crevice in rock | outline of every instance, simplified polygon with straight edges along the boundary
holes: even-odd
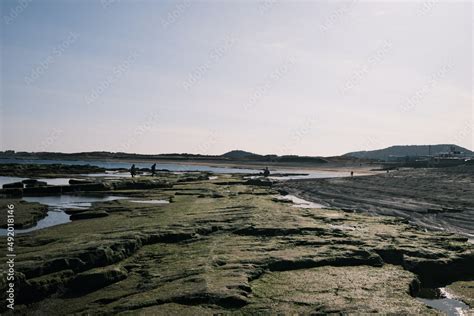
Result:
[[[317,233],[318,236],[325,235],[329,233],[333,234],[334,233],[325,229],[317,227],[287,228],[261,227],[248,226],[243,228],[239,229],[233,231],[234,234],[250,236],[264,236],[268,237],[275,236],[301,235],[306,234],[312,234]]]
[[[324,266],[333,266],[337,267],[346,266],[354,266],[365,265],[377,267],[381,267],[384,263],[380,256],[366,251],[362,251],[349,255],[349,256],[326,259],[303,258],[294,260],[287,260],[281,259],[275,260],[267,265],[266,268],[270,271],[286,271],[319,267]]]

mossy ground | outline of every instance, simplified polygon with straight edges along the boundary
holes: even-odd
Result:
[[[27,228],[35,225],[37,221],[46,216],[47,212],[47,207],[38,203],[30,202],[23,201],[19,199],[0,199],[0,208],[1,212],[0,221],[0,228],[7,228],[7,207],[10,203],[14,205],[14,212],[15,228],[19,229],[22,228]]]
[[[34,311],[50,315],[75,313],[106,314],[178,314],[245,313],[342,312],[412,314],[435,312],[408,294],[416,290],[418,279],[440,282],[458,277],[449,273],[450,265],[465,274],[474,259],[473,248],[466,240],[453,234],[426,232],[392,217],[372,216],[327,209],[304,209],[274,200],[277,192],[270,188],[242,184],[240,176],[220,175],[218,179],[178,182],[179,176],[169,174],[160,177],[175,184],[172,188],[113,191],[114,195],[127,195],[135,198],[171,200],[169,204],[145,204],[122,200],[94,204],[91,210],[108,212],[108,217],[74,221],[17,238],[17,270],[23,277],[18,295],[24,301],[17,304],[17,312],[28,314]],[[82,291],[77,285],[79,280],[91,280]]]
[[[447,287],[448,291],[458,298],[463,301],[467,304],[472,308],[474,308],[474,281],[460,281],[452,283],[448,286]]]

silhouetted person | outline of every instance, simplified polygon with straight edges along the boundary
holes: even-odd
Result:
[[[130,173],[132,177],[133,178],[136,174],[136,168],[134,164],[132,164],[130,171]]]
[[[151,167],[151,175],[154,176],[155,176],[156,172],[156,163],[154,163]]]
[[[350,173],[351,177],[353,177],[354,173],[352,170]]]
[[[270,175],[270,171],[269,171],[268,167],[265,167],[265,169],[263,169],[263,173],[264,177],[268,177]]]

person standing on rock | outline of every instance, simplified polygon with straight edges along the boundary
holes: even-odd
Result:
[[[151,167],[151,175],[154,176],[156,175],[156,163],[154,163]]]
[[[135,164],[132,164],[130,171],[130,173],[132,177],[133,178],[136,174],[136,169]]]
[[[268,167],[265,167],[265,169],[263,169],[263,173],[264,177],[268,177],[270,175],[270,171],[269,171]]]

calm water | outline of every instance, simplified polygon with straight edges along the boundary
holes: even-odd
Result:
[[[307,175],[300,175],[276,176],[269,176],[270,179],[277,180],[294,180],[299,179],[320,178],[329,178],[342,177],[346,177],[350,176],[350,172],[330,171],[326,171],[322,170],[320,171],[292,170],[278,170],[273,173],[304,173]]]
[[[69,183],[70,178],[53,178],[51,179],[41,178],[36,180],[40,181],[45,182],[49,185],[68,185]],[[20,182],[29,178],[12,177],[6,176],[0,176],[0,188],[5,184],[17,182]]]
[[[457,316],[472,315],[470,312],[469,306],[463,302],[459,300],[448,292],[447,292],[445,288],[440,288],[441,296],[440,298],[429,299],[425,298],[416,298],[421,301],[427,305],[435,309],[440,311],[449,316]]]
[[[37,202],[41,204],[46,205],[53,209],[81,208],[87,208],[91,206],[93,202],[101,202],[117,200],[122,199],[126,199],[126,197],[114,196],[107,195],[103,196],[74,195],[57,195],[55,196],[49,196],[27,197],[23,197],[23,200],[30,202]]]
[[[110,169],[124,168],[128,169],[133,162],[116,162],[80,160],[39,160],[33,159],[29,160],[17,159],[0,159],[0,164],[12,163],[27,164],[54,164],[77,165],[90,165]],[[172,171],[205,171],[217,173],[257,173],[261,170],[251,169],[207,166],[199,165],[192,165],[168,163],[157,163],[156,168],[159,169],[166,169]],[[138,162],[134,163],[137,168],[150,168],[153,162]]]
[[[78,160],[37,160],[33,159],[29,160],[17,159],[0,159],[0,164],[5,163],[36,164],[54,164],[77,165],[89,165],[96,166],[108,169],[115,169],[122,168],[129,169],[133,162],[116,162],[100,161]],[[200,171],[218,173],[241,173],[260,174],[262,168],[253,169],[245,168],[222,167],[201,165],[192,165],[168,163],[161,163],[156,165],[156,169],[165,169],[173,172],[196,171]],[[304,173],[309,175],[302,175],[275,177],[270,176],[269,179],[280,180],[319,178],[345,177],[349,176],[349,172],[329,171],[312,171],[292,169],[293,170],[277,169],[271,169],[271,173]],[[129,177],[129,173],[116,173],[112,171],[109,171],[105,174],[86,174],[83,176],[108,176]],[[150,168],[153,162],[138,162],[133,164],[138,168]],[[49,183],[52,179],[45,180]]]
[[[165,200],[131,200],[129,201],[135,203],[150,204],[169,204],[169,201]]]
[[[93,202],[98,202],[111,201],[121,199],[126,199],[126,197],[112,196],[94,196],[72,195],[61,195],[59,196],[24,197],[23,200],[30,202],[37,202],[49,206],[49,210],[46,217],[38,221],[38,223],[33,227],[25,229],[15,229],[15,233],[18,234],[26,233],[70,222],[70,216],[64,210],[71,209],[86,209],[90,207]],[[0,236],[5,236],[7,233],[7,229],[0,229]]]
[[[23,181],[21,180],[26,180],[27,178],[12,177],[8,176],[0,176],[0,187],[5,184],[13,183]]]
[[[305,208],[314,208],[318,209],[325,208],[325,206],[321,204],[316,203],[304,200],[293,195],[283,195],[285,196],[279,195],[281,196],[276,196],[277,199],[284,201],[290,201],[292,202],[294,207]]]
[[[25,233],[65,223],[70,222],[69,215],[64,212],[65,209],[72,208],[89,208],[93,202],[110,201],[123,198],[122,197],[110,196],[96,197],[76,195],[61,195],[57,196],[23,197],[23,200],[30,202],[37,202],[49,206],[49,210],[46,217],[38,221],[37,225],[31,228],[21,230],[17,229],[15,233]],[[87,164],[110,169],[121,168],[129,168],[132,163],[118,162],[95,161],[73,160],[30,160],[0,159],[0,163],[13,163],[54,164],[83,165]],[[219,167],[196,165],[180,165],[179,164],[157,164],[157,169],[166,169],[173,172],[194,171],[206,171],[216,173],[260,173],[261,169],[245,169],[225,167]],[[318,178],[347,176],[346,173],[326,171],[311,171],[305,176],[296,176],[274,177],[271,179],[280,180],[284,180],[302,178]],[[96,174],[86,174],[82,176],[99,177],[97,176],[110,177],[131,177],[128,173],[109,171],[104,173]],[[55,178],[53,179],[37,179],[45,182],[49,185],[68,185],[70,178]],[[312,203],[294,197],[290,197],[298,207],[317,208],[322,207],[318,204]],[[0,186],[7,183],[19,182],[28,178],[0,176]],[[169,201],[155,200],[136,200],[135,203],[160,204],[166,203]],[[273,173],[294,173],[299,172],[294,170],[272,170]],[[152,165],[149,163],[135,163],[137,168],[147,168]],[[0,229],[0,235],[6,235],[6,229]]]
[[[49,227],[67,223],[71,221],[70,216],[63,211],[57,210],[49,210],[46,217],[38,221],[36,225],[32,227],[25,229],[15,229],[15,234],[22,234],[38,230]],[[0,236],[6,236],[7,230],[2,228],[0,231]]]

